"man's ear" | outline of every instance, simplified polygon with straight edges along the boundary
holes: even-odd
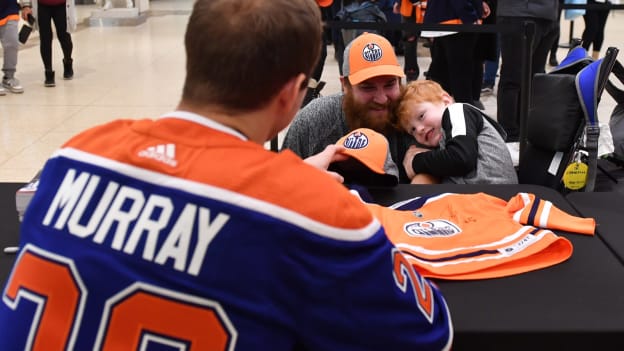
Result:
[[[274,98],[274,106],[278,109],[277,113],[281,115],[288,116],[292,114],[291,118],[295,115],[301,106],[307,90],[307,79],[305,74],[301,73],[288,81],[277,94]]]
[[[347,89],[346,88],[348,84],[347,77],[341,76],[340,75],[341,88],[343,93],[346,92]]]
[[[306,85],[307,79],[303,73],[300,73],[285,84],[275,98],[276,105],[281,111],[281,113],[285,113],[293,111],[296,112],[302,104],[305,95],[307,84]]]

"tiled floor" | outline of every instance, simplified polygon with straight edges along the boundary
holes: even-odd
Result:
[[[139,118],[157,116],[174,109],[179,99],[184,76],[185,65],[183,39],[186,22],[192,6],[193,0],[151,0],[149,4],[148,18],[145,23],[135,26],[88,26],[86,20],[97,5],[77,5],[81,25],[73,35],[74,46],[75,76],[73,80],[66,81],[62,79],[61,51],[56,38],[53,44],[54,59],[57,78],[55,88],[44,88],[43,83],[43,69],[38,48],[38,38],[36,32],[20,50],[17,76],[26,91],[22,94],[10,94],[0,97],[0,182],[27,182],[41,167],[49,155],[66,139],[85,128],[120,117]],[[604,47],[621,45],[624,28],[624,12],[612,11],[607,24],[606,41]],[[340,90],[337,64],[333,57],[333,50],[330,45],[322,80],[328,82],[322,94],[329,94]],[[605,93],[600,109],[601,120],[607,121],[614,104],[611,98]],[[496,116],[496,101],[494,95],[482,99],[486,109],[492,116]],[[569,34],[569,22],[562,20],[562,42],[567,41]],[[577,20],[574,32],[575,36],[581,36],[583,20]],[[421,70],[427,68],[430,60],[426,57],[420,57],[419,62]],[[560,60],[565,54],[566,49],[559,49]]]

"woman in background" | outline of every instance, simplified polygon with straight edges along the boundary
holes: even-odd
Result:
[[[74,74],[72,54],[73,48],[70,32],[76,30],[76,16],[74,0],[36,0],[31,3],[30,1],[24,1],[22,8],[22,18],[26,21],[29,14],[32,14],[37,20],[36,24],[40,34],[40,51],[45,71],[45,80],[44,85],[47,87],[55,87],[55,73],[52,63],[52,29],[51,25],[53,20],[56,29],[57,37],[60,43],[63,53],[64,79],[72,79]]]
[[[585,29],[582,35],[582,47],[589,52],[589,47],[592,46],[592,56],[594,60],[598,59],[601,48],[604,41],[604,31],[610,9],[592,9],[588,8],[583,16],[585,24]],[[598,4],[610,4],[609,0],[587,0],[587,5]]]

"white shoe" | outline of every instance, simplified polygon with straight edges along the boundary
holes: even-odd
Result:
[[[3,96],[7,94],[5,93],[7,93],[5,89],[0,85],[0,96]]]
[[[508,149],[511,156],[514,167],[517,167],[519,164],[519,142],[508,142],[510,143],[506,143],[506,145]]]
[[[2,87],[7,90],[13,93],[23,93],[24,91],[23,87],[21,86],[19,81],[15,78],[11,78],[7,79],[6,78],[2,80]]]
[[[108,0],[106,2],[105,0],[104,6],[101,8],[104,10],[108,10],[112,8],[113,8],[113,6],[112,1]]]

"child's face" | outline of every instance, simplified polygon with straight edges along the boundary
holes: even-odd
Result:
[[[414,137],[420,144],[431,147],[438,147],[442,136],[441,121],[445,110],[448,104],[446,100],[434,103],[430,102],[410,102],[409,114],[406,118],[402,119],[401,124],[404,130]]]

